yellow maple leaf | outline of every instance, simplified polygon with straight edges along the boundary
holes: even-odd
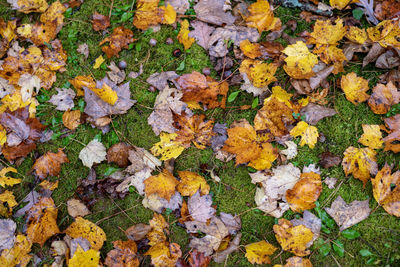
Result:
[[[55,234],[60,233],[57,223],[57,218],[58,210],[55,205],[53,199],[46,197],[42,197],[28,212],[29,216],[27,232],[27,236],[29,240],[33,243],[39,243],[42,247],[49,238]]]
[[[7,132],[5,128],[0,124],[0,146],[2,146],[6,143],[7,139]]]
[[[377,84],[373,89],[372,95],[368,100],[368,104],[373,112],[376,114],[384,114],[388,112],[392,106],[400,102],[400,92],[391,80],[386,85],[382,84]]]
[[[177,261],[182,254],[179,245],[175,243],[168,244],[168,242],[161,242],[151,247],[144,255],[149,255],[151,258],[151,263],[156,267],[175,267]]]
[[[159,231],[161,231],[161,232],[165,229],[169,227],[169,225],[166,221],[164,217],[161,214],[155,213],[154,212],[153,217],[149,222],[149,226],[150,225],[152,229]]]
[[[261,56],[262,54],[260,48],[261,47],[260,44],[256,43],[252,43],[247,39],[240,43],[240,48],[244,55],[252,59],[254,59]]]
[[[286,199],[289,204],[291,209],[295,212],[301,212],[305,210],[313,209],[316,206],[315,203],[319,197],[322,190],[322,184],[320,175],[316,173],[312,172],[302,173],[299,181],[295,184],[293,188],[286,191]]]
[[[14,2],[17,4],[13,5],[13,8],[17,8],[19,12],[21,12],[27,14],[32,12],[36,12],[40,13],[45,12],[48,7],[48,4],[46,0],[19,0]]]
[[[330,4],[332,8],[335,8],[341,10],[346,7],[347,7],[352,3],[358,2],[358,0],[330,0]]]
[[[287,64],[283,67],[288,74],[288,75],[296,79],[306,79],[311,77],[315,74],[312,69],[318,62],[318,57],[310,52],[307,47],[305,43],[301,41],[297,41],[296,44],[288,45],[283,51],[288,57],[284,59]]]
[[[99,57],[97,57],[93,66],[93,69],[98,69],[105,60],[101,54]]]
[[[256,60],[246,59],[241,62],[240,68],[240,73],[246,73],[252,82],[254,86],[261,88],[264,87],[277,80],[274,76],[277,70],[278,66],[273,63],[265,63],[260,60]]]
[[[276,247],[269,243],[264,240],[250,244],[245,246],[246,252],[245,256],[251,264],[270,264],[271,262],[269,256],[273,254],[277,249]]]
[[[314,26],[313,31],[310,35],[310,37],[307,42],[309,44],[332,45],[336,46],[346,33],[346,28],[343,24],[342,19],[338,19],[335,21],[336,25],[333,25],[330,20],[317,20]]]
[[[78,246],[74,254],[68,263],[68,267],[97,267],[99,266],[100,256],[100,252],[96,250],[92,249],[88,249],[87,251],[84,251],[78,243]]]
[[[258,157],[256,158],[251,160],[248,165],[249,166],[253,168],[258,170],[262,170],[271,168],[272,164],[278,157],[277,149],[273,147],[271,143],[266,142],[261,144],[261,149]]]
[[[7,203],[9,208],[12,210],[12,208],[18,205],[18,204],[15,199],[13,192],[7,190],[0,194],[0,202],[2,202]]]
[[[310,252],[307,248],[307,244],[311,241],[313,237],[313,233],[310,229],[303,225],[299,225],[295,226],[289,221],[285,219],[280,219],[277,224],[274,225],[273,228],[277,240],[281,246],[284,251],[288,251],[298,256],[305,256],[310,254]]]
[[[105,233],[100,227],[93,223],[81,217],[77,217],[76,219],[65,231],[66,234],[73,238],[77,238],[80,237],[85,238],[90,242],[91,246],[94,250],[100,250],[103,245],[103,244],[106,239],[106,235]]]
[[[363,124],[362,126],[363,130],[363,134],[358,141],[360,143],[372,149],[379,149],[383,147],[383,140],[379,125],[367,125]]]
[[[400,217],[400,171],[396,171],[395,173],[391,174],[391,167],[385,163],[385,166],[379,171],[375,177],[371,179],[372,186],[373,190],[373,194],[376,201],[390,214],[395,216]],[[395,186],[393,189],[393,184]]]
[[[348,28],[347,32],[345,36],[347,38],[351,41],[359,44],[363,44],[368,39],[367,32],[363,29],[359,28],[355,26],[348,26]]]
[[[303,121],[301,121],[290,131],[290,135],[294,137],[301,136],[300,146],[304,146],[306,143],[310,148],[314,148],[316,143],[317,143],[319,135],[318,130],[315,126],[312,126],[307,123]]]
[[[114,105],[118,99],[117,93],[108,85],[105,83],[104,82],[101,88],[94,87],[93,89],[89,88],[90,89],[100,98],[104,101],[109,104]]]
[[[158,24],[162,22],[163,17],[164,13],[162,9],[158,7],[159,1],[160,0],[138,0],[137,3],[137,7],[133,21],[133,25],[137,28],[143,30],[145,30],[151,26],[157,25]]]
[[[47,180],[44,180],[38,185],[41,186],[43,189],[53,191],[57,188],[58,188],[59,181],[57,180],[56,182],[52,182]]]
[[[400,43],[398,39],[398,37],[400,34],[400,29],[399,22],[396,20],[386,20],[381,22],[377,25],[375,27],[371,27],[367,29],[368,37],[374,42],[378,42],[381,46],[385,48],[388,47],[393,46],[397,48],[400,48]]]
[[[335,47],[337,46],[331,45],[318,45],[314,48],[313,52],[319,55],[322,62],[329,64],[333,63],[334,68],[332,72],[332,73],[336,74],[344,71],[343,64],[343,62],[347,60],[342,49]]]
[[[167,160],[172,158],[176,158],[183,152],[185,148],[180,142],[176,142],[175,140],[178,134],[174,133],[168,133],[162,132],[160,135],[160,141],[152,146],[151,151],[155,156],[161,156],[161,160]]]
[[[30,261],[31,257],[28,253],[30,252],[32,244],[27,238],[27,237],[21,234],[18,234],[15,239],[14,246],[10,249],[3,249],[0,258],[0,266],[19,266],[23,267],[27,266]]]
[[[168,170],[164,169],[163,172],[159,173],[158,175],[152,176],[144,180],[145,190],[146,195],[149,196],[152,194],[156,193],[161,197],[166,199],[169,201],[171,197],[175,192],[175,188],[179,183],[176,179]]]
[[[346,75],[342,76],[341,81],[341,87],[344,92],[347,99],[348,100],[354,104],[357,105],[362,102],[366,101],[370,96],[365,92],[369,90],[368,82],[366,79],[357,76],[356,73],[352,72]]]
[[[309,259],[295,256],[292,256],[286,260],[286,264],[284,266],[280,265],[280,266],[285,267],[314,267]],[[279,267],[276,265],[274,265],[274,267]]]
[[[15,168],[11,167],[7,167],[0,170],[0,186],[5,187],[6,185],[11,186],[21,183],[21,179],[9,177],[5,175],[9,172],[17,173],[17,171]]]
[[[194,195],[199,189],[202,195],[205,195],[209,193],[210,187],[207,183],[207,181],[200,175],[196,173],[189,171],[179,171],[178,174],[181,179],[178,185],[177,186],[177,191],[181,193],[182,196],[190,196]]]
[[[137,246],[134,240],[129,240],[125,241],[119,240],[113,242],[114,249],[107,253],[107,257],[104,262],[106,266],[113,267],[119,267],[117,266],[126,267],[139,267],[140,264],[136,254],[137,254]]]
[[[183,20],[181,24],[181,28],[178,34],[177,38],[180,43],[184,45],[184,49],[186,50],[190,48],[195,41],[195,38],[191,37],[189,37],[189,24],[188,20]]]
[[[12,112],[20,108],[24,107],[29,106],[29,113],[31,118],[35,117],[36,110],[36,106],[39,104],[35,98],[30,99],[25,102],[22,101],[22,96],[20,92],[21,91],[16,91],[11,95],[7,95],[1,99],[2,104],[0,107],[0,113],[2,113],[8,109]]]
[[[289,93],[281,87],[279,86],[275,86],[273,87],[272,88],[272,92],[271,96],[264,101],[264,103],[271,100],[271,98],[275,98],[281,102],[285,103],[289,108],[292,108],[291,99],[291,97],[294,95]]]
[[[176,22],[176,12],[173,7],[173,6],[168,3],[166,7],[162,6],[159,8],[164,11],[163,19],[162,23],[165,24],[172,24]]]
[[[279,18],[275,18],[272,10],[267,0],[258,0],[247,8],[250,14],[245,20],[247,22],[247,26],[257,28],[260,33],[264,31],[269,31],[269,30],[273,31],[281,29],[281,22]]]
[[[351,146],[346,149],[344,153],[344,157],[342,162],[342,166],[346,176],[352,174],[356,178],[362,181],[364,186],[370,178],[370,174],[374,175],[377,173],[378,169],[375,156],[376,156],[376,152],[368,147],[366,148],[357,148]]]

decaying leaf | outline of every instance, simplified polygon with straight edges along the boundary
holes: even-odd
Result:
[[[32,168],[40,179],[44,179],[50,175],[51,176],[58,176],[61,170],[61,164],[66,163],[70,162],[69,161],[62,149],[59,149],[57,153],[49,152],[37,159]]]
[[[375,178],[371,179],[374,197],[377,202],[390,214],[395,216],[400,217],[400,171],[397,171],[391,174],[391,168],[387,163],[377,174]]]
[[[48,4],[46,0],[7,0],[8,3],[11,4],[12,8],[17,10],[20,12],[27,14],[32,12],[36,12],[43,13],[48,8]]]
[[[249,261],[250,263],[255,264],[270,264],[271,262],[269,256],[273,254],[277,249],[276,247],[269,243],[264,240],[258,242],[247,245],[246,246],[246,252],[245,256]]]
[[[66,111],[73,108],[74,104],[73,99],[75,98],[76,94],[72,89],[60,88],[56,88],[57,92],[57,94],[52,95],[52,96],[49,101],[53,105],[57,106],[56,109],[62,111]]]
[[[309,243],[313,237],[313,233],[310,229],[303,225],[299,225],[295,226],[289,221],[285,219],[280,219],[277,224],[274,225],[273,228],[277,240],[281,246],[283,250],[288,251],[298,256],[305,256],[310,254],[310,252],[307,248]]]
[[[207,181],[200,175],[196,173],[188,171],[179,171],[178,174],[181,179],[179,183],[176,188],[178,192],[180,192],[182,196],[192,196],[199,190],[202,195],[206,195],[209,193],[210,187],[207,183]]]
[[[197,4],[194,6],[194,10],[196,13],[196,18],[204,22],[220,26],[225,25],[232,25],[236,19],[227,9],[230,9],[230,2],[223,0],[199,0]],[[229,8],[225,8],[228,4]]]
[[[113,145],[108,149],[107,154],[107,162],[110,163],[114,163],[118,165],[120,167],[126,167],[128,166],[130,162],[129,158],[130,154],[130,150],[134,148],[133,147],[124,142],[120,142]]]
[[[305,116],[305,120],[304,121],[311,125],[315,125],[322,119],[326,117],[334,116],[336,113],[335,109],[325,107],[323,106],[312,103],[310,103],[300,110],[300,115]]]
[[[67,202],[67,206],[68,214],[73,217],[75,218],[78,217],[83,217],[91,213],[84,203],[78,199],[69,199]]]
[[[264,31],[269,31],[269,30],[273,31],[281,29],[281,22],[279,18],[275,18],[273,12],[273,8],[270,6],[268,1],[264,0],[257,0],[257,2],[252,4],[248,8],[250,15],[245,19],[248,26],[251,27],[257,28],[260,33]]]
[[[137,8],[133,21],[133,25],[137,28],[143,30],[145,30],[151,26],[154,26],[162,22],[163,10],[158,7],[159,1],[160,0],[140,0],[138,1],[137,2]]]
[[[324,168],[328,168],[339,165],[342,161],[341,157],[337,156],[334,154],[328,151],[326,152],[325,152],[320,155],[320,159],[319,164]]]
[[[335,8],[341,10],[350,5],[352,3],[357,1],[351,0],[330,0],[329,2],[332,8]]]
[[[75,110],[69,111],[69,110],[64,112],[62,118],[64,126],[71,130],[75,130],[81,123],[81,114],[80,110]]]
[[[189,28],[189,24],[188,20],[183,20],[181,24],[181,28],[179,33],[178,34],[177,38],[180,43],[184,45],[184,49],[186,50],[190,48],[191,46],[195,41],[196,40],[192,37],[189,37],[189,32],[190,34]]]
[[[345,202],[341,196],[338,196],[332,204],[330,208],[325,208],[326,212],[333,218],[340,228],[340,232],[352,226],[365,219],[369,216],[371,210],[369,207],[369,200],[361,201],[356,200],[348,204]]]
[[[384,150],[386,151],[390,150],[396,153],[400,152],[400,146],[399,142],[400,138],[400,114],[395,114],[397,115],[387,118],[384,119],[385,123],[388,127],[390,130],[389,135],[384,138],[383,141],[385,142],[385,146]]]
[[[92,16],[92,26],[95,31],[98,31],[107,29],[110,25],[110,18],[97,12],[94,12]]]
[[[26,236],[21,234],[18,234],[15,239],[14,246],[10,249],[6,249],[2,250],[0,258],[0,265],[3,266],[19,266],[24,267],[28,265],[32,256],[28,254],[31,250],[32,242],[28,240]]]
[[[196,20],[191,22],[191,26],[195,29],[189,33],[189,37],[192,37],[196,39],[197,44],[204,48],[204,49],[208,50],[209,46],[209,41],[211,37],[211,35],[215,29],[215,28],[208,25],[208,24],[198,20]]]
[[[161,160],[167,160],[172,158],[176,158],[182,153],[185,148],[180,142],[174,141],[177,137],[177,133],[172,133],[170,134],[162,132],[160,135],[160,141],[152,146],[151,151],[155,156],[161,156]]]
[[[286,65],[284,65],[284,69],[288,75],[296,79],[307,79],[314,76],[313,68],[318,62],[318,57],[310,52],[309,51],[305,43],[301,41],[297,41],[296,44],[289,45],[282,51],[289,57],[285,58]]]
[[[77,52],[85,56],[85,59],[87,59],[89,55],[89,48],[87,44],[85,43],[81,44],[80,44],[77,49]]]
[[[189,198],[188,203],[188,207],[189,213],[192,219],[199,222],[205,222],[209,219],[213,217],[216,211],[211,205],[212,205],[212,199],[210,195],[206,195],[202,196],[200,195],[200,191],[197,191],[194,195]]]
[[[13,178],[5,175],[10,172],[17,173],[17,171],[15,168],[11,167],[5,167],[0,170],[0,186],[4,187],[7,186],[12,186],[21,183],[22,180],[18,178]]]
[[[102,45],[108,42],[109,44],[105,46],[102,47],[102,51],[106,54],[108,58],[115,56],[119,57],[119,53],[122,49],[127,48],[129,44],[135,41],[133,37],[133,32],[129,29],[126,28],[122,26],[119,26],[113,30],[113,32],[111,35],[100,42],[99,45]]]
[[[286,191],[286,199],[289,204],[291,209],[295,212],[300,212],[306,210],[311,209],[315,207],[315,202],[318,198],[322,190],[322,184],[320,175],[313,172],[301,173],[300,179],[293,187],[293,188]]]
[[[295,256],[292,256],[286,260],[286,264],[282,267],[314,267],[309,259]]]
[[[139,261],[136,255],[137,251],[137,246],[135,242],[131,240],[125,241],[118,240],[113,242],[114,249],[110,251],[107,253],[107,257],[105,260],[105,264],[110,267],[125,266],[134,267],[138,267],[139,265]]]
[[[378,84],[373,88],[373,92],[371,96],[368,100],[368,104],[373,112],[376,114],[384,114],[388,112],[392,105],[400,103],[400,93],[394,84],[390,81],[389,81],[387,85],[382,84]]]
[[[301,121],[290,131],[290,135],[294,137],[301,136],[300,146],[304,146],[306,143],[310,148],[314,148],[316,143],[317,143],[319,135],[318,130],[315,126],[312,126],[308,125],[305,121]]]
[[[79,154],[79,159],[81,159],[84,166],[90,168],[92,167],[94,163],[99,163],[106,159],[106,155],[107,155],[105,146],[100,142],[96,139],[93,139],[92,141],[88,143],[88,145],[81,150]]]
[[[366,101],[370,96],[365,92],[369,90],[368,81],[361,77],[359,77],[353,72],[341,77],[341,87],[345,94],[347,99],[348,100],[354,104],[357,105],[362,102]]]
[[[87,239],[90,243],[92,249],[96,250],[100,250],[103,245],[103,244],[106,239],[106,235],[105,233],[100,227],[93,223],[81,217],[77,217],[76,219],[65,231],[66,234],[73,238],[76,238],[81,237]]]
[[[383,143],[382,134],[379,125],[369,125],[363,124],[362,126],[363,130],[363,134],[358,141],[360,143],[372,149],[379,149],[383,147]]]
[[[11,249],[14,245],[15,240],[15,236],[14,236],[17,225],[16,224],[13,220],[9,219],[1,219],[0,222],[0,250],[9,249]]]
[[[165,169],[164,169],[162,173],[158,174],[159,175],[152,176],[144,180],[145,190],[146,195],[149,196],[152,194],[156,193],[161,197],[170,200],[172,195],[174,195],[176,187],[179,183],[173,175]]]
[[[344,157],[342,162],[342,166],[344,171],[346,175],[352,174],[356,178],[363,182],[364,188],[370,177],[370,175],[375,175],[378,171],[378,166],[376,162],[376,157],[375,159],[376,152],[368,147],[366,148],[357,148],[352,146],[348,147],[344,153]]]
[[[76,267],[87,266],[94,267],[99,265],[100,257],[100,252],[94,249],[87,249],[86,251],[82,249],[80,245],[78,245],[78,247],[72,257],[69,261],[68,266],[71,267]]]

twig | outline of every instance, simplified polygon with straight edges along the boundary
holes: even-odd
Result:
[[[116,213],[109,216],[103,218],[99,220],[95,223],[97,225],[106,220],[113,217],[118,215],[122,213],[133,209],[137,207],[139,205],[135,205],[135,206],[129,208],[122,211],[120,211]]]
[[[110,9],[109,14],[108,18],[109,17],[110,20],[111,18],[112,10],[113,8],[114,0],[112,0]]]
[[[339,263],[335,257],[331,254],[331,255],[335,262],[339,267],[341,267],[340,263]]]

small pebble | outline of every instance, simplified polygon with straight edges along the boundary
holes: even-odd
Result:
[[[155,46],[157,45],[157,40],[152,38],[152,39],[149,40],[149,44],[154,47]]]
[[[166,42],[166,44],[170,45],[174,43],[172,38],[168,37],[170,38],[167,38],[165,42]]]
[[[202,72],[203,74],[208,76],[209,74],[210,76],[211,72],[210,68],[206,67],[204,68],[203,68]]]
[[[176,49],[173,51],[173,55],[176,57],[177,57],[181,56],[182,52],[180,49]]]
[[[127,66],[127,62],[123,60],[121,61],[120,61],[118,65],[120,69],[125,69]]]

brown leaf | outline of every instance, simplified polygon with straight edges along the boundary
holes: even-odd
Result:
[[[95,31],[98,31],[107,29],[110,25],[110,18],[97,12],[95,12],[92,16],[92,26]]]
[[[119,53],[122,49],[127,48],[129,44],[135,41],[133,37],[133,32],[129,29],[126,28],[122,26],[120,26],[114,29],[112,34],[99,43],[99,45],[103,45],[104,43],[109,42],[109,44],[105,46],[102,47],[102,51],[106,54],[108,58],[115,56],[119,57]]]
[[[295,184],[293,188],[286,191],[286,198],[289,204],[291,209],[295,212],[300,212],[306,210],[311,209],[315,207],[315,202],[319,197],[319,196],[322,191],[322,184],[320,175],[316,173],[312,172],[308,172],[306,173],[302,173],[299,181]]]
[[[43,179],[49,176],[58,176],[61,170],[61,164],[66,163],[70,162],[69,161],[67,157],[61,148],[60,148],[57,153],[49,152],[42,156],[38,159],[36,161],[32,168],[36,173],[37,176],[41,179]]]
[[[107,154],[107,159],[108,163],[115,163],[120,167],[126,167],[130,164],[129,157],[129,152],[133,147],[123,142],[118,142],[120,143],[115,144],[108,149]]]
[[[204,253],[200,252],[195,249],[194,251],[189,252],[190,258],[189,256],[188,262],[190,267],[207,267],[209,264],[211,260],[211,257],[209,256],[205,256]]]
[[[68,214],[73,217],[83,217],[91,213],[84,203],[83,203],[78,199],[69,199],[67,202],[67,206]]]
[[[145,192],[148,197],[152,194],[156,193],[161,197],[167,199],[165,200],[170,200],[173,194],[174,196],[175,192],[175,188],[178,184],[179,183],[173,175],[166,170],[163,171],[163,172],[157,175],[153,176],[150,177],[145,180],[144,179],[145,188]]]
[[[369,200],[361,201],[356,200],[348,204],[345,202],[341,196],[338,196],[334,202],[332,203],[330,208],[325,208],[326,212],[333,218],[340,228],[340,232],[356,224],[365,219],[369,216],[370,212],[369,204]]]
[[[231,25],[235,22],[236,18],[229,12],[225,12],[224,6],[226,6],[227,1],[223,0],[200,0],[194,7],[196,14],[196,18],[207,23],[218,25],[220,26],[225,25]]]
[[[213,128],[214,120],[204,121],[206,115],[202,114],[200,115],[194,115],[190,117],[184,116],[174,116],[175,126],[178,130],[176,133],[177,135],[175,141],[179,143],[187,148],[193,143],[197,149],[204,149],[211,143],[211,139],[214,135],[212,130]]]
[[[337,156],[332,153],[328,151],[325,152],[324,152],[320,155],[320,159],[319,164],[324,168],[328,168],[339,165],[340,164],[342,160],[341,157]]]
[[[151,229],[151,226],[141,223],[139,223],[128,228],[125,232],[128,238],[134,241],[139,241],[145,238],[147,234]]]
[[[200,195],[200,191],[197,191],[194,195],[189,198],[188,202],[188,206],[189,214],[191,215],[192,219],[197,221],[200,222],[206,222],[206,221],[214,216],[216,211],[212,206],[212,199],[210,195],[206,195],[202,196]]]
[[[74,110],[70,111],[65,111],[62,117],[62,119],[64,126],[71,130],[75,130],[81,123],[81,114],[80,110]]]
[[[390,130],[390,131],[389,135],[384,138],[383,141],[385,142],[385,146],[384,150],[386,151],[390,150],[396,153],[400,152],[400,142],[399,144],[400,138],[400,114],[396,114],[396,115],[389,118],[384,119],[385,123]]]
[[[107,257],[105,260],[105,264],[110,267],[118,267],[122,266],[131,267],[138,267],[139,265],[139,261],[136,254],[137,252],[137,247],[135,242],[131,240],[125,241],[119,240],[113,242],[114,249],[112,250],[107,253]]]
[[[308,105],[301,109],[300,114],[305,116],[305,121],[310,124],[312,125],[316,125],[320,120],[326,117],[334,116],[336,113],[335,109],[325,107],[323,106],[312,103],[309,103]]]
[[[373,88],[373,92],[371,96],[368,101],[368,104],[373,112],[376,114],[383,114],[387,113],[390,109],[392,105],[397,104],[400,102],[400,92],[391,81],[386,85],[382,84],[378,84]]]
[[[189,37],[192,37],[196,39],[197,44],[201,46],[205,49],[208,50],[209,46],[209,41],[213,32],[215,28],[208,25],[208,24],[198,20],[196,20],[191,22],[191,26],[195,29],[189,33]]]
[[[374,15],[380,20],[384,20],[391,19],[394,17],[399,16],[400,12],[400,2],[395,0],[385,0],[381,2],[376,3]]]
[[[217,251],[213,256],[213,260],[218,263],[221,263],[226,261],[228,256],[239,248],[241,238],[242,234],[240,233],[235,236],[235,237],[229,244],[227,248],[221,251]]]

